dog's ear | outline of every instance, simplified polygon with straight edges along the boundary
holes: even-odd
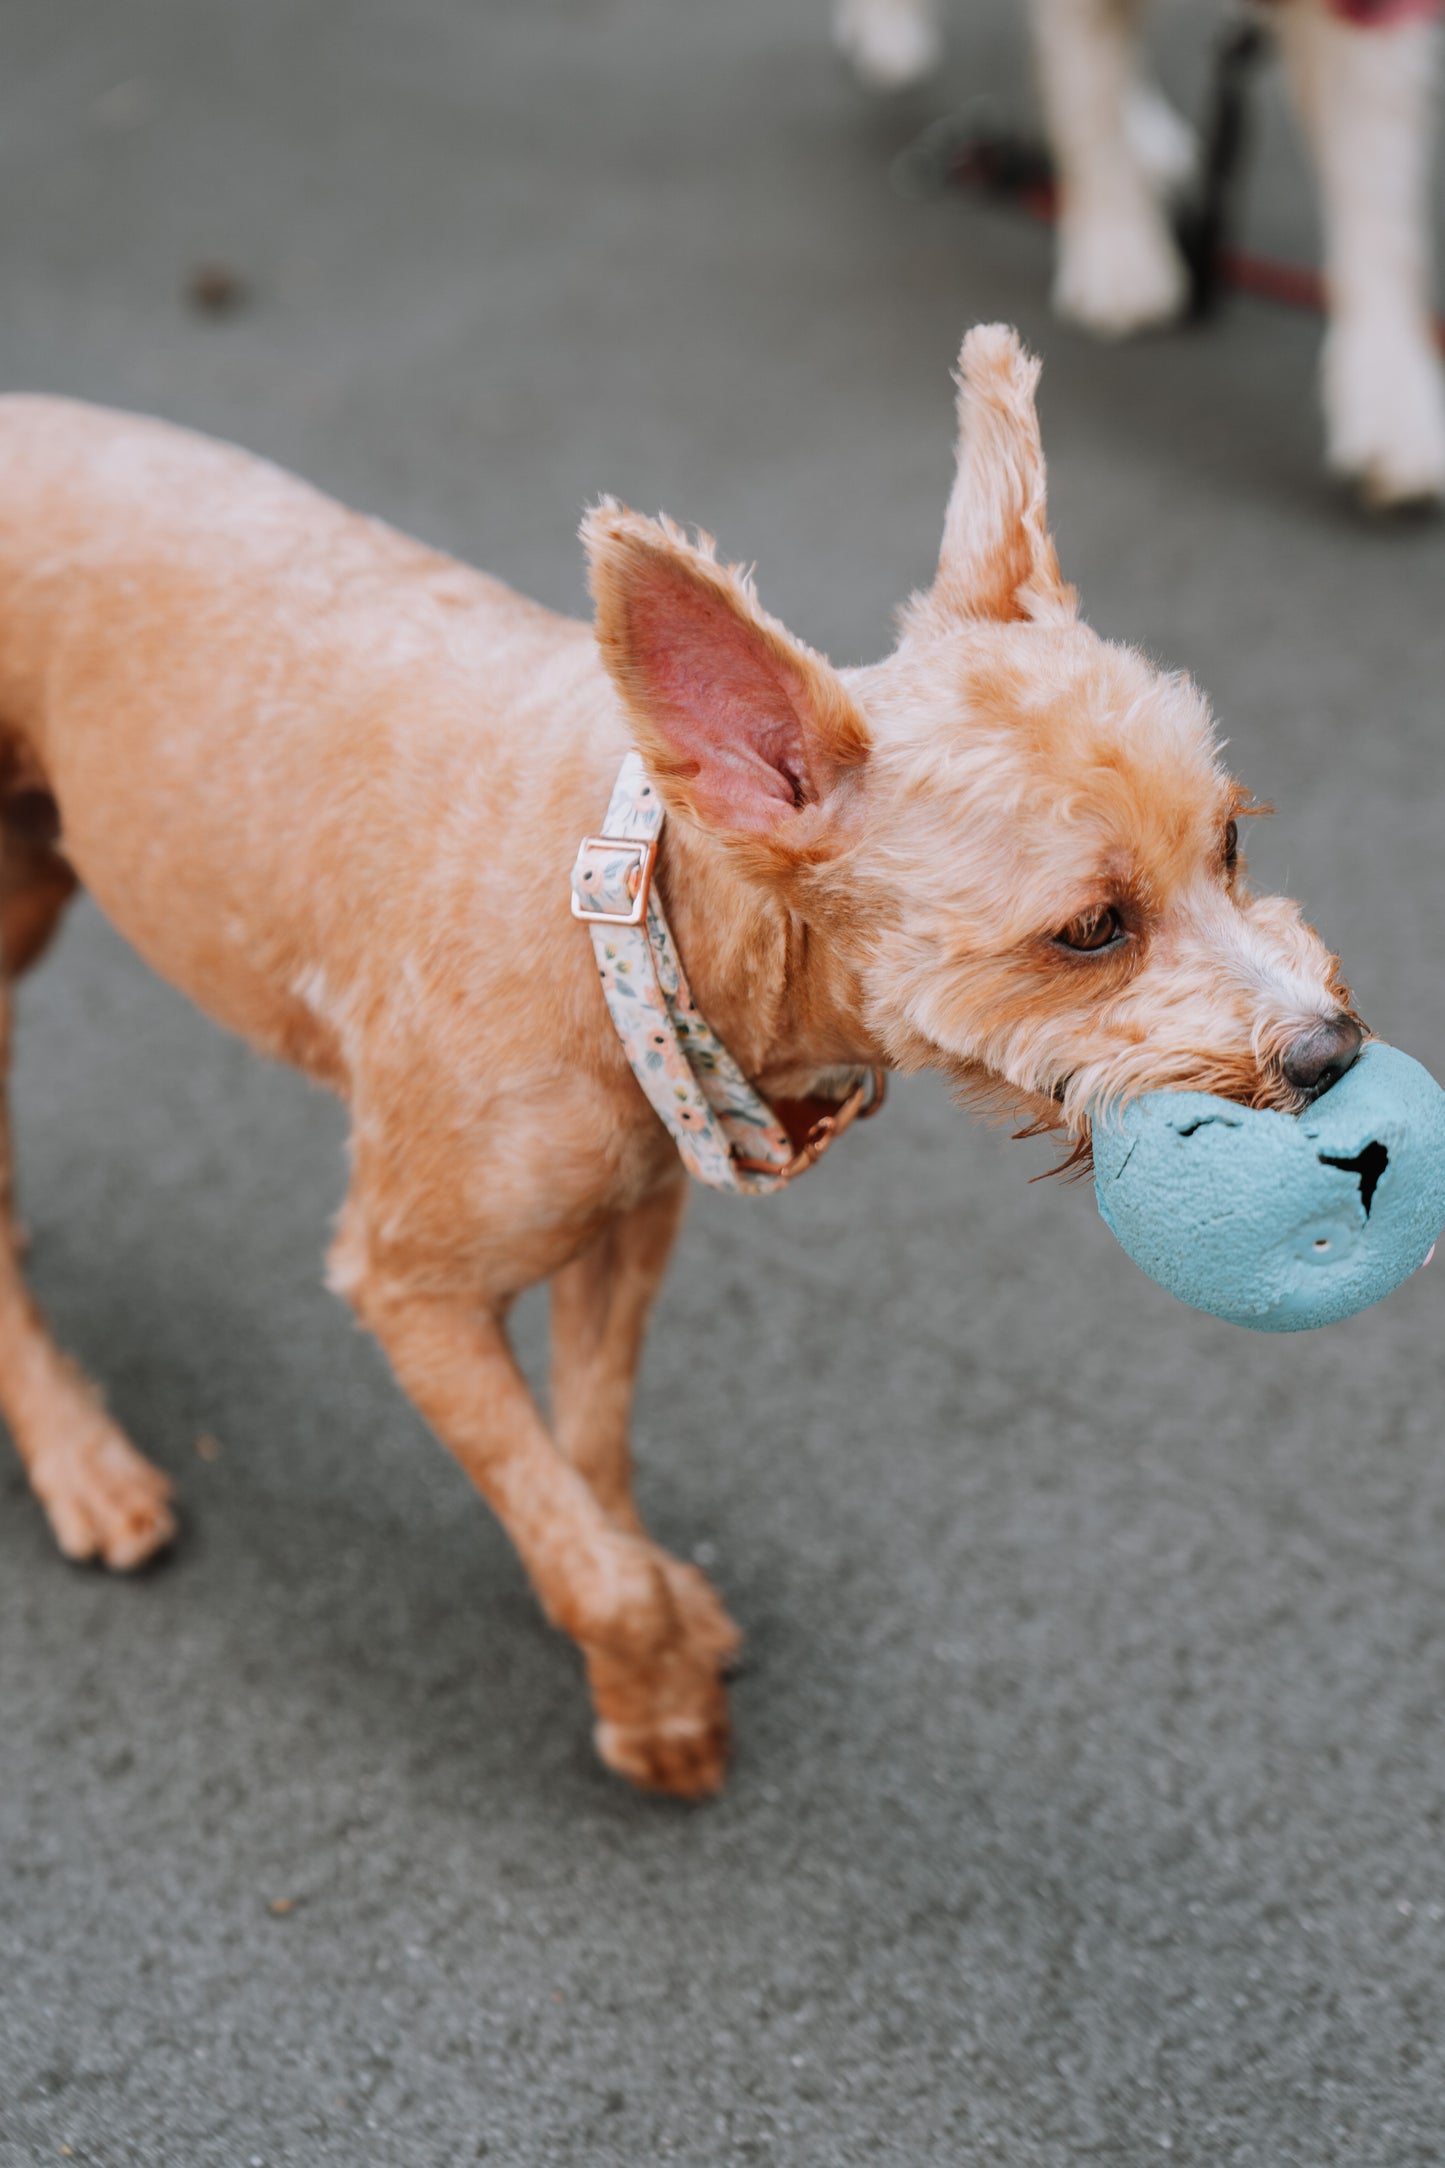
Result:
[[[1063,580],[1047,522],[1044,461],[1034,398],[1041,366],[1009,327],[995,324],[975,327],[964,339],[958,366],[958,437],[956,477],[948,505],[937,573],[932,589],[913,604],[909,617],[945,624],[961,621],[1067,621],[1077,616],[1077,592]]]
[[[672,805],[710,826],[735,834],[812,833],[806,809],[825,804],[843,777],[866,762],[870,743],[864,719],[833,668],[761,608],[749,577],[718,562],[707,537],[695,545],[669,521],[650,521],[606,499],[586,516],[581,531],[590,559],[598,645],[649,770]]]

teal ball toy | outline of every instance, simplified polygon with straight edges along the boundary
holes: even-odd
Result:
[[[1445,1092],[1419,1063],[1392,1047],[1370,1042],[1344,1077],[1299,1116],[1254,1109],[1203,1093],[1152,1093],[1097,1118],[1093,1149],[1098,1210],[1123,1248],[1147,1274],[1190,1306],[1258,1331],[1299,1331],[1339,1321],[1379,1301],[1426,1262],[1445,1223]]]

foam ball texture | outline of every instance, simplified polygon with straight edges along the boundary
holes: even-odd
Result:
[[[1151,1093],[1097,1119],[1093,1139],[1096,1194],[1101,1215],[1127,1253],[1149,1276],[1192,1307],[1257,1330],[1297,1331],[1336,1322],[1381,1300],[1422,1265],[1445,1224],[1445,1093],[1420,1064],[1393,1047],[1370,1042],[1341,1081],[1299,1116],[1254,1109],[1203,1093]]]

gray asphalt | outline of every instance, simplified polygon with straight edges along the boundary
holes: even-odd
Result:
[[[1398,2168],[1445,2159],[1445,1370],[1438,1267],[1374,1312],[1318,1337],[1256,1339],[1173,1306],[1109,1242],[1086,1189],[1028,1185],[1048,1155],[971,1123],[922,1083],[787,1199],[753,1207],[699,1199],[648,1358],[639,1414],[643,1501],[662,1538],[709,1561],[750,1636],[731,1791],[701,1812],[635,1798],[592,1762],[576,1659],[543,1624],[504,1541],[318,1279],[344,1172],[338,1111],[201,1022],[83,907],[23,999],[17,1104],[35,1283],[59,1327],[181,1489],[186,1538],[166,1568],[129,1584],[63,1566],[17,1473],[0,1476],[0,2160],[194,2168],[599,2162]],[[1242,303],[1214,330],[1103,352],[1050,321],[1045,237],[1006,211],[899,195],[888,163],[922,121],[984,87],[1023,110],[1026,61],[1007,0],[972,0],[935,93],[880,115],[832,63],[817,0],[249,0],[9,0],[0,69],[0,381],[149,409],[242,441],[564,607],[582,607],[576,514],[602,488],[711,526],[798,630],[845,661],[879,652],[897,599],[928,572],[949,475],[951,359],[968,320],[1011,318],[1046,355],[1044,413],[1061,550],[1094,621],[1194,670],[1215,696],[1241,772],[1280,812],[1254,845],[1255,872],[1298,892],[1348,961],[1367,1018],[1443,1074],[1445,532],[1367,525],[1319,472],[1311,321]],[[1260,242],[1312,257],[1311,202],[1273,93],[1250,215]],[[181,301],[187,271],[214,259],[245,274],[249,306],[209,321]],[[1192,98],[1207,23],[1175,0],[1165,76]],[[535,1366],[545,1320],[529,1303],[518,1329]]]

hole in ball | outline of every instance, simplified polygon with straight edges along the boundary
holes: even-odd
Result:
[[[1389,1164],[1388,1149],[1381,1143],[1376,1141],[1369,1144],[1355,1158],[1341,1158],[1322,1153],[1318,1155],[1321,1163],[1354,1175],[1359,1183],[1361,1200],[1365,1216],[1369,1217],[1375,1192]]]

